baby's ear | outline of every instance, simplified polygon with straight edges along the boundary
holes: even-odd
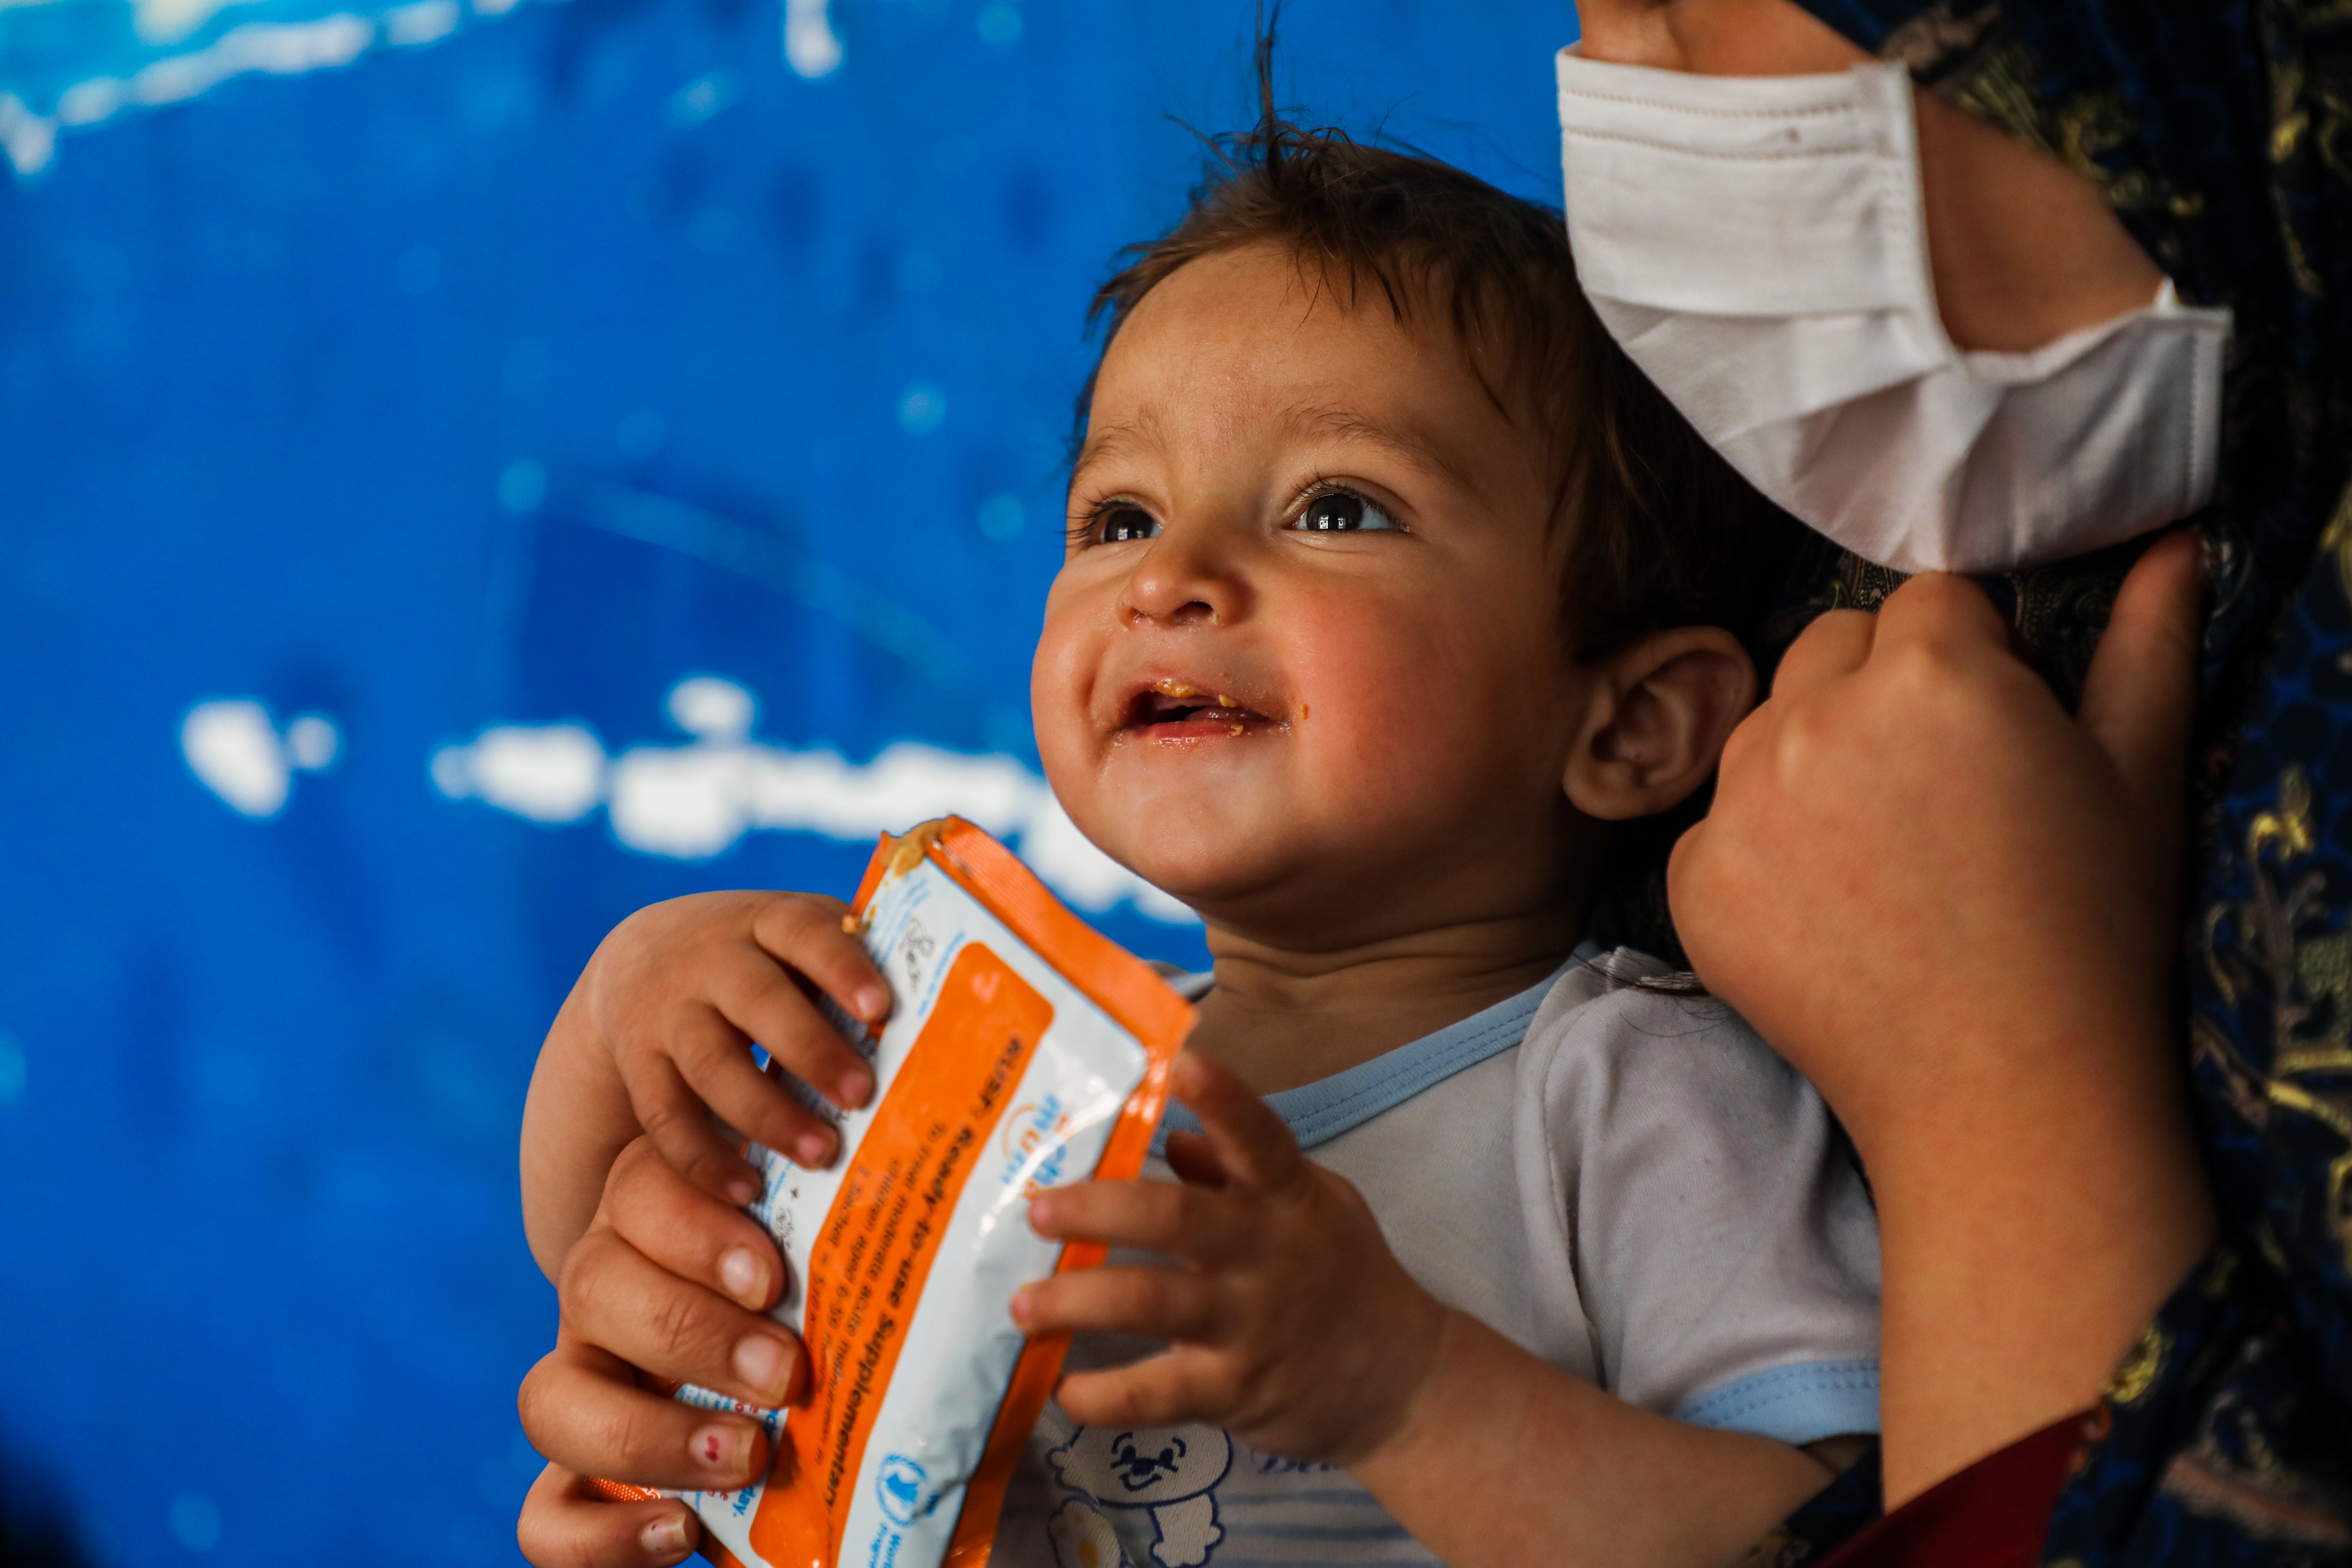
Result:
[[[1568,761],[1562,785],[1572,805],[1587,816],[1602,820],[1626,820],[1662,812],[1684,800],[1712,773],[1729,734],[1754,702],[1757,683],[1753,664],[1735,637],[1721,628],[1694,626],[1653,634],[1599,664],[1583,729]]]

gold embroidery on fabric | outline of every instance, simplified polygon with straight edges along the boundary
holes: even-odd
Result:
[[[2144,1397],[2158,1378],[2170,1346],[2168,1338],[2158,1325],[2152,1323],[2143,1330],[2138,1339],[2116,1367],[2103,1391],[2104,1397],[2112,1404],[2129,1406]]]
[[[2280,1077],[2293,1077],[2304,1072],[2325,1071],[2352,1071],[2352,1049],[2342,1046],[2326,1046],[2283,1051],[2276,1059],[2275,1069]]]
[[[2227,1392],[2206,1409],[2196,1441],[2173,1457],[2162,1474],[2158,1489],[2194,1515],[2229,1520],[2257,1540],[2281,1545],[2300,1544],[2339,1548],[2352,1542],[2352,1530],[2346,1523],[2347,1496],[2326,1479],[2296,1473],[2283,1466],[2256,1423],[2246,1420],[2242,1398]]]
[[[2348,1269],[2352,1268],[2352,1094],[2336,1087],[2352,1070],[2352,930],[2307,929],[2326,911],[2325,874],[2298,867],[2318,846],[2310,780],[2300,766],[2289,765],[2280,775],[2276,805],[2249,821],[2242,847],[2252,885],[2248,897],[2210,910],[2201,931],[2205,960],[2227,1005],[2233,1006],[2263,980],[2272,1009],[2273,1056],[2266,1073],[2249,1062],[2217,1022],[2200,1016],[2190,1023],[2191,1061],[2200,1071],[2211,1071],[2225,1101],[2247,1127],[2266,1128],[2273,1110],[2315,1123],[2342,1146],[2327,1165],[2324,1198],[2326,1222]],[[2341,504],[2322,540],[2322,552],[2335,558],[2340,586],[2352,596],[2352,500]],[[2258,1238],[2264,1255],[2284,1268],[2275,1238],[2265,1229]],[[2193,1489],[2212,1480],[2192,1466],[2181,1475]]]
[[[2339,583],[2348,603],[2352,603],[2352,486],[2347,486],[2339,500],[2329,521],[2320,536],[2317,548],[2324,554],[2333,555]]]
[[[2305,936],[2295,945],[2294,963],[2296,981],[2306,1004],[2329,1003],[2328,1020],[2317,1036],[2324,1054],[2342,1054],[2328,1051],[2352,1038],[2352,931]],[[2290,1075],[2289,1058],[2310,1053],[2285,1051],[2273,1059],[2273,1072],[2282,1077]]]
[[[2278,810],[2256,814],[2249,827],[2247,851],[2250,861],[2259,866],[2264,849],[2273,845],[2281,847],[2277,859],[2281,863],[2310,853],[2315,845],[2310,817],[2311,799],[2307,779],[2299,765],[2289,765],[2282,775]]]
[[[2158,182],[2146,171],[2137,169],[2114,170],[2100,160],[2137,136],[2139,127],[2116,93],[2087,93],[2068,102],[2058,120],[2059,146],[2055,149],[2066,163],[2098,184],[2112,206],[2119,210],[2132,210],[2157,205],[2162,201]]]
[[[1999,8],[1989,5],[1965,16],[1956,16],[1950,0],[1939,0],[1910,17],[1885,37],[1878,48],[1882,59],[1901,63],[1917,76],[1933,76],[1949,67],[1956,59],[1976,47],[1999,20]]]
[[[2274,166],[2285,164],[2294,157],[2308,116],[2302,107],[2305,79],[2301,58],[2286,55],[2278,47],[2278,27],[2273,5],[2259,9],[2265,50],[2273,63],[2270,149]],[[2325,285],[2305,253],[2300,231],[2290,206],[2287,185],[2274,174],[2268,182],[2269,195],[2296,290],[2313,299],[2326,296]]]

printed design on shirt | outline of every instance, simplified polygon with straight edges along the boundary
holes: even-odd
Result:
[[[1179,1427],[1077,1427],[1068,1441],[1047,1455],[1052,1470],[1065,1487],[1081,1495],[1066,1502],[1048,1526],[1059,1568],[1110,1568],[1119,1561],[1115,1518],[1147,1514],[1155,1535],[1149,1552],[1160,1568],[1202,1568],[1223,1536],[1213,1489],[1232,1468],[1233,1444],[1226,1433],[1213,1426],[1192,1425]]]

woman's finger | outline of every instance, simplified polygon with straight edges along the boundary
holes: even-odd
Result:
[[[2196,676],[2203,636],[2205,591],[2196,537],[2191,530],[2179,528],[2149,546],[2124,581],[2088,671],[2078,712],[2079,722],[2112,759],[2126,784],[2146,810],[2177,811],[2196,700]]]
[[[1864,611],[1832,610],[1816,617],[1783,655],[1772,678],[1767,703],[1801,697],[1821,685],[1859,668],[1870,656],[1878,617]]]
[[[600,1217],[618,1236],[662,1270],[716,1290],[751,1311],[765,1312],[782,1293],[785,1266],[772,1237],[758,1222],[703,1193],[675,1170],[647,1139],[640,1138],[622,1152],[609,1177]]]
[[[1228,1068],[1207,1058],[1187,1051],[1174,1064],[1170,1076],[1171,1092],[1196,1114],[1217,1163],[1232,1184],[1253,1192],[1269,1194],[1283,1190],[1305,1177],[1307,1166],[1294,1134],[1277,1113]]]
[[[746,1415],[698,1409],[637,1385],[635,1369],[613,1355],[567,1331],[525,1378],[517,1401],[522,1426],[535,1449],[569,1471],[677,1490],[739,1489],[760,1474],[767,1460],[766,1436],[758,1421]]]
[[[1878,611],[1870,650],[1873,657],[1893,649],[1917,647],[1932,647],[1973,662],[1996,650],[2006,663],[2024,668],[2017,657],[2014,631],[1977,581],[1965,575],[1937,572],[1915,575],[1892,593]]]
[[[788,967],[803,974],[852,1016],[870,1024],[880,1024],[892,1008],[889,987],[860,941],[845,925],[851,918],[847,905],[833,898],[804,894],[772,900],[755,911],[752,934],[761,946]]]
[[[699,1525],[690,1510],[676,1499],[617,1503],[593,1493],[580,1476],[551,1463],[529,1489],[518,1524],[517,1542],[525,1558],[538,1568],[667,1568],[689,1555],[699,1540]]]
[[[789,1331],[711,1289],[661,1268],[606,1225],[591,1228],[567,1257],[558,1282],[565,1327],[632,1365],[675,1382],[692,1383],[764,1409],[780,1407],[791,1399],[803,1359]]]
[[[1034,1335],[1083,1331],[1126,1332],[1170,1342],[1204,1342],[1213,1337],[1218,1321],[1215,1290],[1202,1275],[1160,1268],[1097,1268],[1064,1271],[1024,1288],[1013,1299],[1013,1319],[1024,1333]]]

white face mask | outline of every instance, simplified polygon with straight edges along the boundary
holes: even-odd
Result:
[[[1909,78],[1899,65],[1866,65],[1835,76],[1722,79],[1588,61],[1564,51],[1558,60],[1566,208],[1579,276],[1610,332],[1709,443],[1773,501],[1864,558],[1899,570],[2001,571],[2081,553],[2179,519],[2211,499],[2218,455],[2220,382],[2229,312],[2179,307],[2168,282],[2155,304],[2021,354],[1960,352],[1942,330],[1929,273]]]

